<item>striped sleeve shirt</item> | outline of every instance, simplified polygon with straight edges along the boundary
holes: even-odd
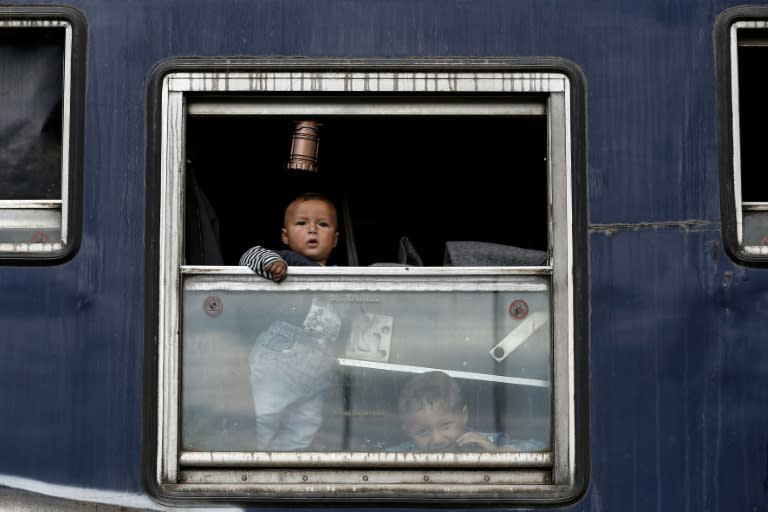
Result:
[[[291,250],[283,250],[275,251],[259,246],[254,246],[245,252],[240,258],[239,265],[248,267],[257,274],[262,277],[275,281],[274,277],[271,272],[267,271],[266,267],[270,264],[276,261],[283,261],[290,266],[314,266],[319,265],[304,256]]]
[[[241,257],[239,264],[248,267],[257,274],[263,277],[275,281],[274,277],[271,272],[267,271],[266,267],[270,264],[276,261],[283,261],[283,258],[276,252],[260,246],[254,246],[244,253]]]

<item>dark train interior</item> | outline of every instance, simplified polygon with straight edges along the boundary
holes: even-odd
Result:
[[[186,264],[214,264],[237,265],[240,255],[253,244],[278,249],[283,247],[279,236],[284,206],[299,193],[311,190],[325,193],[338,205],[341,237],[330,264],[367,266],[378,263],[398,263],[399,240],[407,236],[425,266],[443,266],[446,241],[478,241],[546,251],[548,246],[547,137],[546,116],[328,116],[311,118],[318,123],[317,172],[287,170],[296,116],[189,116],[186,127],[187,187],[190,191],[191,176],[211,205],[217,224],[223,262],[218,262],[194,250],[187,249]],[[190,198],[199,197],[187,192],[187,240],[195,239],[199,220],[190,218]]]

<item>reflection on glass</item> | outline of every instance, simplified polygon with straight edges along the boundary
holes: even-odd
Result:
[[[182,351],[182,437],[185,451],[451,451],[532,451],[548,449],[550,436],[551,326],[547,286],[534,291],[474,292],[415,291],[361,292],[257,292],[222,290],[185,290]]]

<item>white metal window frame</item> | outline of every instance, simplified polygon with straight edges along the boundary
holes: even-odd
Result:
[[[733,184],[735,207],[737,241],[739,246],[746,254],[763,256],[768,255],[768,245],[762,246],[751,246],[743,244],[743,220],[745,212],[768,212],[768,202],[745,202],[742,198],[742,179],[740,109],[739,82],[739,69],[738,50],[740,45],[739,30],[750,29],[765,29],[766,41],[764,45],[768,45],[768,20],[751,20],[749,21],[737,21],[730,26],[731,89],[733,150],[732,158],[733,172]]]
[[[570,84],[567,75],[555,72],[523,72],[454,67],[446,63],[440,71],[407,70],[390,71],[370,66],[357,72],[316,69],[213,72],[169,72],[162,81],[160,128],[160,186],[158,276],[157,439],[155,476],[158,486],[168,493],[199,493],[209,496],[367,497],[406,496],[449,498],[555,498],[572,495],[576,479],[575,441],[574,318]],[[183,267],[185,120],[188,115],[281,115],[297,113],[305,115],[546,115],[548,120],[548,156],[550,265],[545,267],[495,267],[351,268],[293,269],[292,285],[305,290],[348,290],[358,286],[394,290],[413,285],[409,290],[475,289],[479,286],[506,288],[525,275],[542,274],[551,276],[553,323],[552,450],[544,453],[450,454],[409,454],[407,463],[393,453],[183,453],[180,448],[180,402],[181,296],[186,278],[208,277],[216,287],[258,290],[265,285],[241,267]],[[260,100],[252,96],[240,103],[199,101],[198,93],[237,94],[267,92],[280,94],[280,100]],[[302,101],[299,107],[290,98],[305,99],[308,92],[355,97],[356,101]],[[368,93],[387,93],[389,99],[360,101]],[[509,102],[482,102],[482,95],[509,97]],[[455,93],[471,93],[473,99],[457,103]],[[415,94],[434,93],[414,102]]]
[[[62,240],[33,242],[11,242],[0,240],[0,253],[19,254],[49,254],[62,251],[69,243],[69,227],[68,223],[70,203],[69,185],[70,143],[70,116],[72,104],[72,26],[67,20],[43,19],[1,19],[0,30],[9,28],[46,29],[53,27],[62,27],[65,31],[63,65],[61,182],[61,198],[56,200],[40,200],[36,199],[16,200],[0,200],[0,229],[44,229],[60,230]]]

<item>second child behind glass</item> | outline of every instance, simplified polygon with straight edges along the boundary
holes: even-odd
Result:
[[[401,389],[398,407],[403,429],[411,440],[386,449],[387,451],[410,452],[418,451],[433,452],[494,452],[517,451],[536,451],[545,449],[545,445],[537,441],[513,439],[503,432],[479,432],[468,426],[468,405],[463,398],[461,389],[455,379],[440,371],[430,371],[416,375],[409,379]]]
[[[341,317],[332,304],[317,297],[305,308],[292,307],[283,319],[273,321],[257,338],[249,356],[250,378],[256,418],[256,450],[289,451],[308,449],[321,425],[326,393],[331,384],[336,362],[337,339],[341,328]],[[285,211],[281,236],[288,249],[272,250],[259,246],[252,247],[241,256],[240,265],[247,266],[259,275],[279,283],[286,278],[289,266],[324,266],[338,242],[337,212],[330,200],[317,193],[306,193],[291,201]]]

